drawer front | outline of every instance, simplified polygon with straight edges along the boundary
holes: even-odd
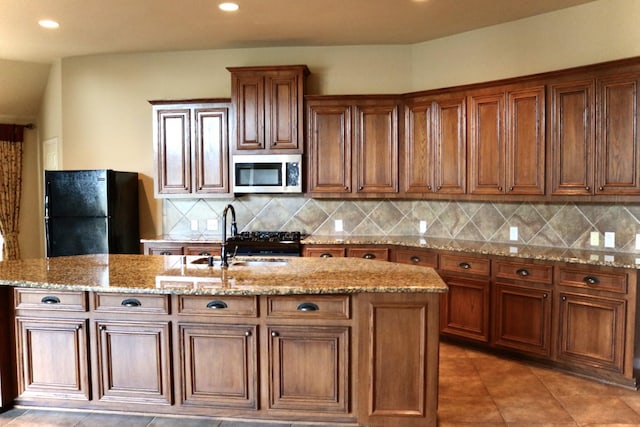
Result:
[[[398,249],[396,251],[395,262],[401,263],[422,266],[434,268],[438,268],[438,255],[434,252],[430,252],[410,250]]]
[[[373,260],[388,261],[389,257],[389,248],[348,248],[347,253],[347,257],[355,257]]]
[[[494,271],[497,278],[508,279],[539,283],[544,284],[551,284],[553,280],[553,266],[518,262],[510,262],[500,261],[494,263]]]
[[[35,289],[16,288],[14,291],[15,308],[19,310],[73,311],[78,312],[84,312],[88,310],[86,293],[82,291],[62,291]]]
[[[183,255],[183,246],[154,246],[147,248],[147,255]]]
[[[183,248],[184,255],[188,255],[211,256],[220,256],[220,246],[187,246]]]
[[[258,312],[257,303],[257,297],[249,296],[218,296],[200,295],[196,296],[192,295],[180,295],[176,297],[178,301],[177,309],[179,314],[184,315],[194,315],[213,316],[217,317],[222,316],[232,316],[257,317]]]
[[[291,318],[302,319],[306,318],[321,319],[349,319],[351,316],[350,297],[346,295],[297,295],[293,296],[266,296],[266,307],[267,316],[271,318]]]
[[[169,295],[163,295],[134,294],[120,293],[101,293],[99,292],[94,294],[95,312],[119,312],[142,313],[165,314],[169,314]]]
[[[488,277],[490,273],[490,260],[488,259],[473,257],[472,256],[444,254],[440,256],[440,270],[444,272],[455,273],[462,273]]]
[[[559,270],[559,274],[558,284],[564,286],[571,286],[586,289],[606,291],[625,294],[627,293],[627,274],[623,272],[619,273],[607,271],[601,271],[597,269],[562,267]]]
[[[345,248],[341,247],[315,247],[311,246],[304,249],[304,256],[307,257],[345,257]]]

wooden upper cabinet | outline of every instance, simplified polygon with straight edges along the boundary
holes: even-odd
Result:
[[[544,182],[545,164],[545,101],[544,86],[511,90],[506,88],[486,94],[471,94],[468,101],[469,109],[469,194],[498,194],[543,195],[545,190]]]
[[[640,79],[640,74],[625,75],[597,79],[597,99],[596,168],[596,194],[640,194],[640,142],[638,137],[637,120],[639,102],[638,87]]]
[[[355,196],[362,194],[385,194],[398,192],[398,141],[399,137],[398,122],[399,101],[395,98],[381,97],[308,97],[306,106],[307,116],[307,139],[309,162],[308,192],[320,196],[332,195]]]
[[[153,105],[155,172],[155,197],[174,197],[225,193],[229,193],[228,174],[228,130],[230,103],[226,100],[203,100],[199,101],[150,101]]]
[[[594,129],[593,122],[595,102],[594,90],[595,82],[590,80],[559,83],[551,86],[551,121],[550,125],[551,143],[551,195],[589,195],[593,193],[594,162]]]
[[[464,95],[449,95],[444,97],[413,98],[405,102],[404,137],[403,190],[407,193],[427,193],[436,192],[446,194],[464,194],[466,182],[466,103]]]
[[[289,66],[243,67],[228,67],[232,77],[232,102],[234,110],[233,152],[246,153],[256,153],[274,150],[278,152],[302,153],[304,128],[303,121],[303,101],[305,80],[310,71],[303,65]]]

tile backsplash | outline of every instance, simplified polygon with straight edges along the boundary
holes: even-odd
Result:
[[[640,205],[553,203],[448,201],[438,200],[327,200],[313,199],[300,195],[245,195],[232,199],[164,199],[163,204],[163,234],[174,237],[219,238],[221,234],[221,216],[225,206],[231,202],[235,209],[239,231],[272,230],[300,231],[305,234],[346,236],[355,235],[407,235],[505,243],[516,243],[540,246],[630,252],[636,252],[636,233],[640,233]],[[605,248],[605,232],[615,232],[615,248]],[[343,231],[335,231],[335,220],[342,220]],[[513,227],[517,227],[517,241],[512,240]],[[597,233],[597,244],[591,240],[593,231]],[[421,233],[420,221],[427,231]]]

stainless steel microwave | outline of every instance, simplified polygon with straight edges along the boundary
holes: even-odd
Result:
[[[302,154],[266,154],[264,155],[232,155],[232,189],[234,193],[302,193]]]

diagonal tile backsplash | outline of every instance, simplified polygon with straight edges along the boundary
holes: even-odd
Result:
[[[427,227],[424,237],[452,238],[466,240],[524,244],[552,247],[604,250],[604,232],[615,232],[615,248],[605,250],[636,252],[636,234],[640,232],[640,206],[631,205],[556,203],[447,201],[439,200],[329,200],[311,199],[301,195],[245,195],[230,199],[164,199],[163,204],[163,234],[179,238],[220,238],[221,213],[228,203],[233,203],[236,212],[239,231],[272,230],[295,230],[307,234],[344,236],[355,235],[419,235],[419,221],[426,221]],[[518,242],[509,240],[511,227],[518,227]],[[599,244],[592,247],[590,239],[592,231],[599,234]],[[335,232],[335,220],[343,220],[343,232]],[[207,230],[207,223],[217,221],[217,230]],[[196,222],[198,230],[192,230]]]

